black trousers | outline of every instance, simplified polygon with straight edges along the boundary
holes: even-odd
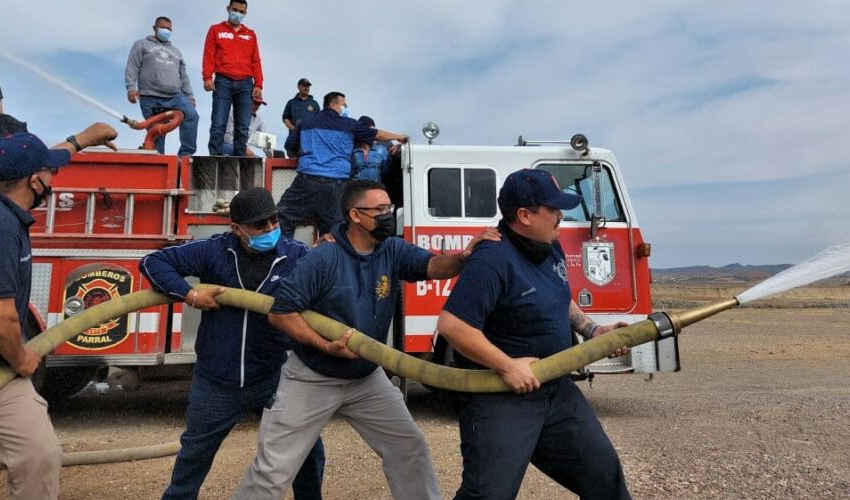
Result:
[[[340,203],[344,186],[348,179],[342,179],[326,178],[298,173],[289,188],[285,191],[277,205],[282,233],[288,238],[292,238],[296,226],[314,224],[320,235],[329,232],[332,227],[343,219]]]
[[[577,386],[566,377],[546,384],[539,390],[523,395],[508,393],[461,395],[460,422],[461,448],[464,466],[462,483],[454,499],[485,499],[489,500],[512,499],[516,497],[529,463],[583,499],[630,499],[618,456],[595,415]]]

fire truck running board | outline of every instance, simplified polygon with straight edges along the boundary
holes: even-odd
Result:
[[[162,363],[166,365],[181,364],[192,364],[196,362],[196,353],[192,352],[177,352],[175,353],[168,353],[164,355],[164,363]]]
[[[47,356],[46,367],[88,366],[154,366],[163,364],[163,354],[120,354],[118,355],[51,355]]]

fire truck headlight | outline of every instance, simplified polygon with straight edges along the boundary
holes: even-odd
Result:
[[[571,147],[576,151],[584,155],[588,154],[589,149],[588,144],[589,146],[588,139],[582,134],[576,134],[571,137],[570,143]]]
[[[429,121],[423,126],[422,131],[423,135],[427,138],[429,144],[440,134],[440,130],[437,124],[433,121]]]
[[[85,308],[84,304],[80,298],[76,297],[71,297],[66,300],[64,307],[64,311],[67,317],[71,317],[82,312]]]

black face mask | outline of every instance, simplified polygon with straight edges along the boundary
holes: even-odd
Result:
[[[536,241],[523,236],[517,233],[510,228],[503,218],[499,223],[499,228],[508,238],[515,247],[524,255],[535,264],[540,264],[553,254],[553,245],[551,242],[547,243]]]
[[[384,214],[373,217],[377,226],[368,233],[379,242],[383,241],[387,238],[395,234],[396,230],[396,219],[393,213],[389,212],[389,213]]]
[[[43,189],[41,193],[36,192],[34,188],[33,190],[31,183],[29,186],[34,196],[33,205],[32,203],[31,209],[34,209],[41,205],[50,195],[52,192],[52,186],[45,185],[45,184],[38,175],[37,178]]]

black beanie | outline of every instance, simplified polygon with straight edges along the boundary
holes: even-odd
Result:
[[[242,224],[250,223],[266,219],[277,214],[277,208],[271,195],[265,188],[259,187],[255,187],[240,192],[235,195],[230,204],[230,216],[233,223]]]

